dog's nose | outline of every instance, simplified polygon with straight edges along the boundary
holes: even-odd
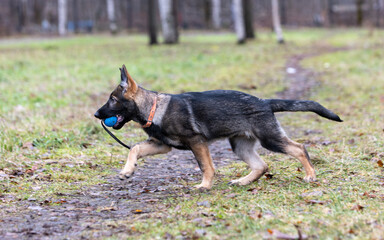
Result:
[[[94,115],[94,117],[98,118],[99,119],[100,119],[100,115],[98,110]]]

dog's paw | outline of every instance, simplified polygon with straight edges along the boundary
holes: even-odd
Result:
[[[304,177],[304,181],[308,183],[312,182],[316,182],[317,181],[316,176],[312,175],[314,176],[311,175],[306,176]]]
[[[236,180],[231,180],[229,183],[228,181],[228,185],[235,185],[242,186],[250,184],[252,181],[246,180],[242,180],[238,179]]]
[[[204,184],[198,184],[200,185],[196,185],[195,188],[201,190],[207,190],[211,189],[212,186],[211,186]]]
[[[125,180],[130,178],[133,174],[134,172],[129,173],[125,173],[121,172],[119,175],[119,179],[121,180]]]

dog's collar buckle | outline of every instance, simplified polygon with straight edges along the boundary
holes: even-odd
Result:
[[[157,103],[157,95],[154,99],[154,100],[149,116],[146,124],[141,127],[146,128],[147,128],[151,126],[152,124],[153,119],[155,114]]]

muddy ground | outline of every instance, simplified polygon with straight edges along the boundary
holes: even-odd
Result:
[[[134,218],[144,214],[163,210],[165,206],[157,203],[168,196],[183,196],[190,193],[191,187],[186,187],[181,183],[198,183],[201,178],[201,174],[191,152],[174,150],[164,158],[147,158],[144,165],[139,167],[131,179],[122,181],[117,178],[118,170],[116,168],[116,175],[110,176],[106,179],[107,183],[89,187],[70,195],[58,194],[65,199],[54,206],[44,202],[37,202],[32,199],[28,201],[19,201],[16,206],[0,211],[6,213],[6,216],[2,216],[0,224],[0,239],[27,239],[78,238],[87,239],[110,236],[117,233],[131,231],[125,226],[117,226],[103,231],[104,220],[123,219],[129,217]],[[212,155],[215,166],[219,168],[236,158],[231,151],[229,144],[225,141],[218,141],[211,146]]]
[[[118,169],[116,169],[116,175],[110,176],[106,179],[107,183],[85,188],[70,195],[63,195],[64,200],[54,205],[36,201],[32,199],[15,202],[14,206],[0,210],[4,214],[0,219],[0,239],[63,239],[67,238],[76,239],[90,239],[106,237],[122,233],[128,233],[132,230],[126,225],[113,225],[113,220],[146,217],[150,213],[162,212],[167,207],[160,203],[162,199],[172,196],[185,196],[191,193],[191,184],[198,184],[201,180],[201,173],[191,152],[174,150],[164,158],[147,158],[144,165],[139,167],[132,178],[126,181],[122,181],[117,178]],[[294,56],[287,60],[286,67],[286,72],[287,89],[276,94],[278,98],[297,99],[304,98],[319,84],[316,80],[316,73],[309,69],[305,69],[300,65],[300,61],[305,58],[319,55],[320,51],[304,55]],[[227,141],[219,141],[212,144],[210,148],[215,166],[219,168],[238,158],[231,151]],[[111,226],[106,226],[106,220],[110,222]],[[9,195],[0,196],[5,200]],[[329,49],[323,52],[335,51]]]

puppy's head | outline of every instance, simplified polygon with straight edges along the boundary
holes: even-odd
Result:
[[[94,116],[99,119],[104,119],[115,116],[117,117],[117,123],[112,127],[115,129],[119,129],[123,127],[125,123],[131,120],[135,119],[138,112],[137,106],[135,102],[135,98],[138,88],[137,84],[131,77],[127,71],[127,70],[124,64],[120,69],[121,77],[121,82],[117,87],[110,95],[108,100],[101,108],[97,110]]]

